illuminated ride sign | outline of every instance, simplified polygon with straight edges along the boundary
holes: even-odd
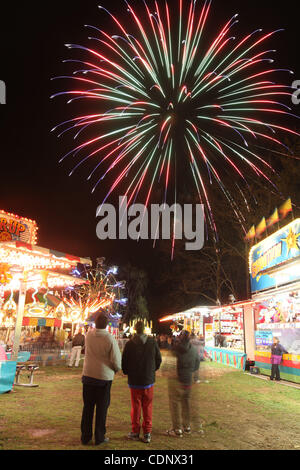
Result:
[[[13,241],[20,241],[26,243],[32,244],[36,244],[37,240],[37,232],[38,228],[35,221],[30,219],[26,218],[0,210],[0,242]]]
[[[295,281],[300,280],[300,219],[297,219],[254,246],[250,249],[249,262],[251,288],[251,292],[253,293],[272,288]]]

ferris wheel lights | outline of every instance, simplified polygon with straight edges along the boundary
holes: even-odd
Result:
[[[111,273],[115,275],[118,273],[118,268],[117,266],[113,266],[108,270],[107,274],[110,274]]]

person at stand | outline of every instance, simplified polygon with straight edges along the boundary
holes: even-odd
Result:
[[[106,329],[108,322],[107,316],[100,310],[95,321],[96,329],[90,329],[86,335],[85,342],[85,355],[82,378],[83,390],[83,407],[81,425],[81,441],[83,445],[88,445],[91,441],[93,434],[93,423],[94,411],[96,407],[95,437],[95,445],[110,441],[106,436],[106,423],[107,413],[110,403],[110,397],[112,382],[116,373],[121,369],[121,354],[116,340]]]
[[[282,355],[284,354],[288,354],[288,353],[285,349],[280,343],[278,337],[273,337],[273,343],[271,347],[271,373],[270,380],[273,380],[280,381],[280,373],[279,366],[282,360]]]
[[[203,337],[194,335],[192,336],[191,334],[191,338],[190,340],[191,344],[195,347],[199,356],[199,366],[197,370],[193,373],[193,379],[194,383],[198,384],[201,382],[199,373],[200,371],[200,365],[202,360],[203,362],[204,358],[204,342]]]
[[[69,367],[72,367],[75,360],[75,367],[78,367],[81,356],[81,353],[83,348],[85,344],[85,337],[82,333],[82,329],[80,327],[78,331],[78,332],[74,337],[72,341],[72,349],[69,363]]]
[[[156,340],[144,334],[144,322],[138,321],[135,326],[136,333],[132,339],[125,345],[122,357],[122,369],[124,374],[128,376],[128,383],[131,394],[131,418],[132,430],[127,437],[132,440],[139,440],[141,424],[140,426],[141,412],[143,412],[143,420],[142,427],[144,436],[142,440],[146,443],[151,443],[153,394],[155,379],[155,373],[160,367],[162,360],[160,351]]]
[[[215,346],[223,347],[227,347],[227,344],[225,336],[219,331],[219,332],[215,334]]]

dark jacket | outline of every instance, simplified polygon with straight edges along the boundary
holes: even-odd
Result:
[[[225,347],[227,346],[226,337],[221,334],[217,334],[215,338],[215,346]]]
[[[83,334],[79,333],[75,335],[72,341],[72,347],[77,346],[81,346],[83,347],[85,343],[85,338]]]
[[[155,383],[155,371],[159,369],[162,361],[160,350],[154,338],[143,335],[136,335],[131,339],[125,345],[122,357],[122,369],[124,374],[128,376],[128,384],[134,386],[147,386]]]
[[[177,358],[177,373],[179,382],[186,385],[191,385],[193,381],[192,379],[193,373],[199,369],[200,362],[200,358],[194,346],[189,341],[184,343],[179,341],[174,347],[174,351]]]

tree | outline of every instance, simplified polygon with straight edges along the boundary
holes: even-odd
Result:
[[[127,300],[128,298],[125,313],[123,319],[124,323],[128,323],[134,319],[142,319],[149,320],[149,315],[148,306],[146,296],[146,291],[148,283],[148,279],[147,275],[145,271],[130,264],[127,264],[122,270],[122,275],[126,282]]]

